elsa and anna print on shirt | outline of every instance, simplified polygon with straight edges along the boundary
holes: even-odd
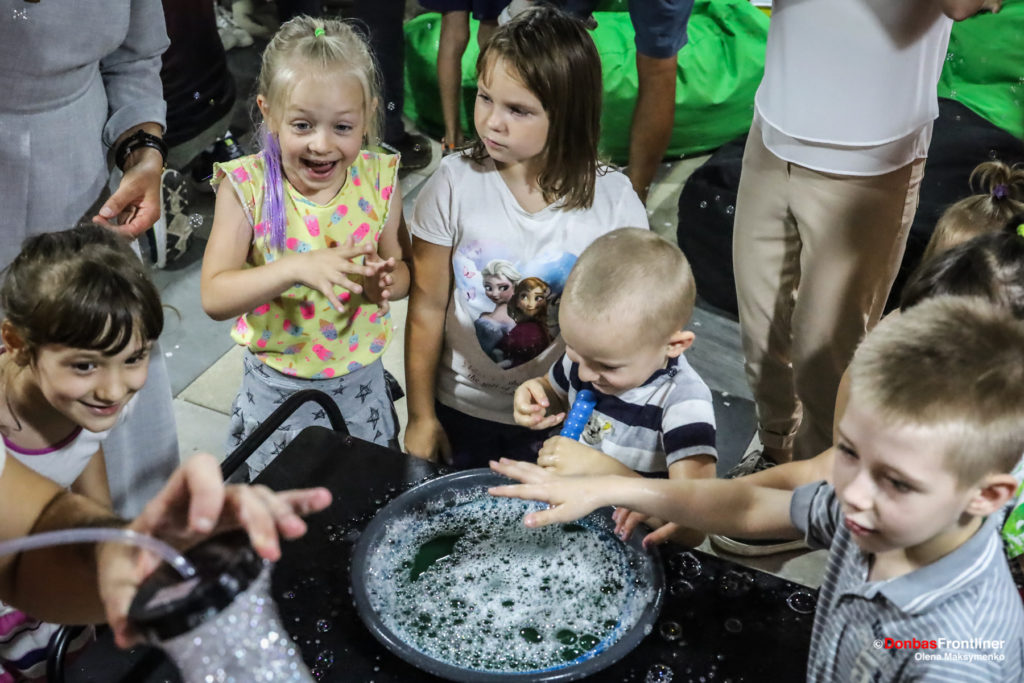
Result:
[[[482,350],[495,364],[504,369],[516,367],[536,357],[546,349],[558,335],[557,312],[558,304],[565,281],[577,256],[569,253],[543,253],[527,260],[517,259],[500,245],[474,241],[459,248],[454,259],[456,294],[463,308],[473,318],[476,336]]]

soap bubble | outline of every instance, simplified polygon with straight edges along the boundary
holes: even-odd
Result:
[[[644,679],[646,683],[669,683],[673,680],[674,674],[673,670],[667,665],[660,663],[656,663],[649,668]]]
[[[659,632],[664,639],[669,642],[674,642],[680,639],[682,635],[682,627],[677,622],[671,621],[664,621],[659,627]]]
[[[814,612],[816,605],[816,597],[808,591],[798,590],[788,596],[786,600],[788,606],[794,611],[801,614],[810,614]]]
[[[690,552],[681,552],[674,556],[671,561],[675,569],[684,577],[688,579],[692,579],[698,576],[702,573],[702,565],[699,559]]]

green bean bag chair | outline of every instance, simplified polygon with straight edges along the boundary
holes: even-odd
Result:
[[[697,0],[688,27],[689,43],[679,52],[674,130],[666,155],[678,157],[712,150],[748,130],[752,119],[754,93],[762,77],[768,18],[746,0]],[[594,12],[598,25],[592,34],[603,64],[604,95],[602,119],[601,154],[606,160],[623,164],[628,156],[629,129],[637,91],[634,32],[623,0],[609,0],[598,8],[621,10]],[[444,133],[436,73],[436,58],[440,29],[440,14],[428,13],[415,18],[405,24],[406,50],[405,113],[422,130],[439,138]],[[473,105],[476,88],[475,63],[478,55],[475,21],[471,23],[471,38],[462,63],[463,126],[467,138],[473,138]]]
[[[980,14],[955,24],[952,31],[946,60],[938,87],[939,96],[957,100],[995,125],[1007,131],[1019,139],[1024,138],[1024,0],[1007,0],[998,14]]]

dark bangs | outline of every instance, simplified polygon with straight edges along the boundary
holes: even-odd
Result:
[[[142,277],[131,277],[123,268],[133,269],[134,264],[125,263],[119,268],[87,259],[70,273],[64,273],[68,278],[51,284],[64,290],[63,296],[41,296],[32,313],[32,320],[18,326],[27,332],[28,340],[35,348],[46,343],[100,351],[109,356],[119,354],[138,334],[144,342],[157,339],[162,332],[164,321],[159,295],[155,287],[143,273],[141,263],[136,267]],[[57,279],[61,274],[55,271],[52,278]]]
[[[149,278],[143,265],[124,238],[100,226],[82,226],[71,230],[37,235],[26,240],[20,253],[5,271],[0,291],[0,307],[31,351],[50,344],[101,351],[108,356],[120,353],[137,334],[143,341],[156,340],[162,332],[164,321],[159,293]]]

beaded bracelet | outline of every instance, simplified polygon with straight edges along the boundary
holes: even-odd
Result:
[[[116,149],[115,154],[115,165],[122,171],[124,171],[124,165],[128,157],[135,151],[143,147],[149,147],[157,150],[161,155],[163,161],[165,164],[168,152],[168,146],[162,138],[140,129],[135,132],[123,140]]]

